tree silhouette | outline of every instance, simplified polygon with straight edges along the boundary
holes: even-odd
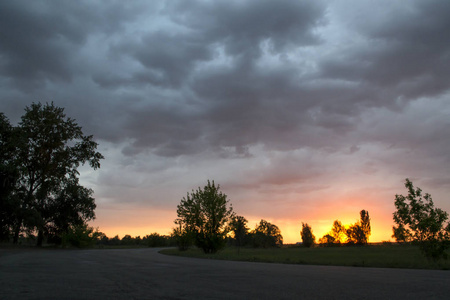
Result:
[[[319,244],[326,246],[331,246],[335,243],[335,239],[332,235],[328,234],[327,234],[320,238],[319,240]]]
[[[328,233],[319,239],[319,243],[326,246],[339,245],[344,242],[344,237],[346,243],[350,245],[353,244],[363,245],[368,243],[369,237],[371,233],[371,229],[369,213],[365,210],[360,210],[360,220],[346,228],[339,220],[335,220],[330,233]]]
[[[73,246],[79,248],[83,248],[93,246],[97,241],[101,235],[98,231],[91,227],[86,224],[82,224],[78,225],[72,226],[65,231],[62,235],[62,246]]]
[[[333,243],[341,244],[344,240],[346,234],[346,230],[345,228],[339,220],[335,220],[332,227],[330,235],[333,237]]]
[[[185,228],[187,227],[181,223],[179,223],[177,228],[174,228],[172,232],[171,236],[175,241],[177,246],[180,251],[185,251],[192,245],[194,237],[194,235],[193,231],[189,231]]]
[[[100,168],[100,160],[104,158],[96,149],[97,145],[92,136],[85,136],[74,120],[65,116],[63,108],[56,107],[53,103],[43,105],[39,103],[33,103],[30,107],[26,107],[19,125],[12,129],[14,153],[9,153],[7,160],[9,166],[14,166],[17,173],[12,190],[8,195],[8,199],[14,203],[14,208],[9,213],[14,216],[14,242],[17,243],[20,231],[24,229],[31,231],[36,230],[38,234],[37,244],[41,245],[45,234],[49,237],[56,237],[60,240],[62,232],[67,231],[70,226],[78,226],[89,220],[94,218],[95,203],[92,197],[92,191],[79,185],[78,178],[78,167],[86,163],[95,169]]]
[[[253,245],[255,247],[261,247],[265,248],[272,247],[279,247],[283,245],[283,238],[280,229],[275,225],[267,221],[262,219],[255,229],[251,232]]]
[[[363,234],[364,232],[364,237],[363,244],[367,244],[369,240],[369,236],[371,235],[371,228],[369,212],[365,210],[361,210],[360,213],[360,224],[362,228]]]
[[[347,241],[348,244],[353,244],[364,245],[368,243],[369,237],[371,233],[371,229],[369,213],[364,210],[360,210],[360,221],[350,226],[346,229]]]
[[[362,245],[365,238],[363,230],[360,224],[358,223],[356,223],[348,227],[346,230],[347,240],[347,244],[357,244]]]
[[[220,191],[220,186],[208,180],[207,184],[203,189],[199,188],[195,191],[193,191],[181,200],[180,204],[177,207],[177,218],[174,223],[178,225],[177,233],[182,237],[189,237],[191,234],[194,238],[195,244],[206,253],[213,253],[225,246],[225,237],[228,232],[227,226],[233,214],[233,210],[227,199],[227,196]]]
[[[414,189],[413,183],[409,179],[405,179],[405,186],[408,191],[408,196],[398,195],[395,196],[395,204],[396,210],[393,215],[394,222],[398,226],[393,226],[393,236],[399,242],[415,241],[419,243],[421,249],[425,256],[437,259],[445,256],[445,249],[449,248],[450,238],[450,223],[445,224],[448,218],[448,213],[438,208],[434,208],[434,204],[430,194],[426,193],[423,196],[421,188]]]
[[[310,247],[315,244],[315,236],[313,235],[311,227],[306,223],[302,223],[302,229],[300,233],[301,235],[302,241],[304,246],[309,248]]]
[[[238,252],[240,251],[240,247],[244,245],[249,229],[247,226],[248,221],[242,216],[232,216],[230,224],[230,228],[234,235],[234,239],[237,247],[238,247]]]
[[[0,192],[0,241],[4,241],[9,239],[12,228],[14,228],[16,219],[20,208],[18,201],[15,201],[13,193],[15,184],[18,178],[18,174],[17,169],[14,163],[14,157],[17,152],[14,130],[6,116],[2,113],[0,113]]]
[[[156,233],[151,233],[153,234],[147,235],[143,238],[142,239],[142,244],[146,245],[150,247],[159,247],[170,246],[171,243],[170,238],[170,237]]]

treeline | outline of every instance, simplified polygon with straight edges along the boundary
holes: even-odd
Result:
[[[231,234],[228,238],[228,244],[239,247],[245,246],[249,246],[257,248],[282,247],[283,243],[283,237],[279,228],[274,224],[262,219],[259,224],[258,223],[254,229],[250,231],[247,225],[248,221],[242,216],[233,216],[230,223]]]
[[[174,222],[177,226],[172,233],[180,250],[185,250],[194,244],[206,253],[213,253],[223,248],[226,244],[239,247],[258,247],[263,248],[283,246],[283,239],[280,229],[276,225],[262,219],[252,231],[247,227],[248,221],[245,217],[236,215],[225,194],[220,191],[220,186],[208,180],[207,185],[189,193],[181,201],[177,208],[177,218]],[[362,210],[360,214],[361,219],[346,229],[340,222],[336,220],[331,232],[319,240],[319,244],[326,246],[341,244],[345,242],[348,246],[355,244],[362,245],[367,244],[371,233],[370,217],[368,211]],[[300,233],[304,246],[311,247],[316,243],[311,227],[303,222]]]
[[[283,245],[283,239],[279,228],[275,225],[262,219],[252,232],[247,226],[248,221],[245,217],[236,215],[226,195],[220,191],[220,186],[208,180],[207,185],[203,188],[199,188],[183,197],[177,208],[177,219],[173,222],[177,225],[172,234],[180,250],[185,250],[191,245],[195,245],[200,248],[206,253],[213,253],[221,249],[227,244],[239,247],[245,246],[262,247],[274,247]],[[448,257],[446,251],[450,246],[450,225],[448,221],[448,213],[434,206],[430,194],[423,194],[420,188],[415,189],[411,181],[406,179],[405,186],[408,190],[408,196],[396,195],[394,200],[397,211],[393,213],[395,225],[393,229],[393,236],[399,243],[412,242],[417,243],[425,256],[435,259]],[[365,210],[360,210],[360,220],[346,227],[339,220],[335,220],[330,231],[317,241],[319,246],[353,245],[364,245],[368,244],[371,228],[369,212]],[[303,222],[300,234],[303,246],[310,247],[317,244],[311,226]]]
[[[118,235],[111,238],[107,237],[105,234],[101,233],[98,237],[96,241],[96,245],[101,246],[133,246],[156,247],[171,247],[176,246],[176,242],[173,236],[165,235],[161,235],[157,233],[153,233],[145,236],[141,238],[140,236],[133,237],[129,235],[125,235],[120,239]]]
[[[186,250],[193,245],[206,249],[205,253],[213,253],[226,245],[240,247],[266,248],[275,247],[281,247],[283,244],[283,237],[278,226],[263,219],[262,218],[252,231],[247,225],[249,220],[242,216],[232,216],[228,225],[227,232],[223,237],[219,236],[211,237],[211,242],[207,243],[198,237],[199,233],[183,231],[178,228],[173,230],[171,237],[180,250]],[[221,248],[215,249],[216,245],[221,245]]]
[[[271,247],[279,247],[283,245],[283,239],[281,232],[277,226],[265,220],[261,220],[254,230],[250,231],[247,225],[248,221],[242,216],[232,216],[229,226],[231,235],[228,238],[228,244],[239,247],[245,246],[266,248]],[[318,242],[319,246],[355,245],[364,245],[368,243],[371,233],[371,229],[369,213],[365,210],[360,211],[360,220],[353,224],[347,227],[343,226],[341,222],[336,219],[330,232],[320,238]],[[300,236],[302,240],[302,245],[306,247],[312,247],[316,242],[311,226],[306,223],[302,223],[302,228],[300,232]]]
[[[360,210],[360,220],[346,228],[339,220],[334,221],[331,231],[318,240],[318,245],[327,247],[331,246],[350,245],[367,245],[371,234],[371,229],[369,213],[365,210]],[[311,247],[317,243],[311,227],[306,223],[302,223],[302,228],[300,232],[303,246],[307,247]]]
[[[360,220],[346,228],[339,220],[335,220],[332,227],[330,232],[326,234],[318,241],[320,245],[327,246],[332,246],[344,244],[351,245],[364,245],[368,243],[371,232],[371,228],[370,221],[369,212],[365,210],[360,210]]]
[[[91,248],[98,247],[100,248],[107,247],[176,247],[176,239],[171,235],[162,235],[158,233],[153,233],[143,236],[144,237],[138,236],[133,237],[128,234],[121,238],[117,235],[113,237],[109,237],[105,234],[91,227],[86,224],[79,226],[72,226],[70,229],[63,233],[58,241],[52,239],[46,240],[46,246],[58,246],[64,248]],[[19,244],[26,246],[30,246],[36,243],[37,236],[34,234],[27,234],[29,235],[24,235],[19,238]]]
[[[250,231],[247,225],[248,221],[242,216],[236,216],[230,203],[225,194],[220,191],[220,186],[208,180],[207,185],[203,188],[199,188],[183,197],[180,203],[177,207],[177,218],[174,222],[176,226],[172,233],[180,250],[187,250],[189,246],[194,245],[201,249],[206,253],[214,253],[223,248],[227,243],[239,246],[251,245],[255,247],[274,247],[283,245],[283,239],[280,229],[275,225],[265,220],[261,220],[254,230]],[[232,232],[231,238],[228,234]]]

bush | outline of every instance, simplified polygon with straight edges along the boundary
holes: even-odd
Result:
[[[173,238],[168,236],[157,234],[159,233],[153,233],[149,235],[147,235],[142,239],[142,243],[148,246],[149,247],[165,247],[170,246],[175,244],[172,241]]]
[[[75,247],[80,248],[92,247],[96,242],[100,234],[96,229],[95,232],[93,227],[90,227],[86,224],[76,226],[71,226],[62,236],[62,246],[65,247],[71,246]]]
[[[175,241],[177,248],[181,251],[185,251],[192,245],[193,241],[193,234],[184,230],[180,228],[175,228],[172,233],[172,237]]]

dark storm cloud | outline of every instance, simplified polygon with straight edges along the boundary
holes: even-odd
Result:
[[[183,111],[182,112],[174,107],[150,107],[144,110],[132,112],[133,120],[129,120],[125,126],[125,129],[131,137],[135,139],[124,154],[129,154],[138,153],[144,149],[153,148],[154,152],[162,156],[177,156],[183,154],[192,154],[199,150],[193,147],[201,147],[199,140],[202,129],[206,125],[194,114],[190,115]]]
[[[3,28],[14,28],[5,31],[6,37],[2,50],[4,57],[4,72],[17,84],[24,86],[33,84],[34,91],[40,91],[45,79],[52,82],[76,80],[76,76],[88,75],[104,91],[94,97],[109,97],[107,110],[116,122],[125,122],[111,133],[111,127],[98,128],[96,132],[99,137],[112,141],[131,139],[131,143],[123,152],[130,155],[148,148],[165,157],[198,152],[210,148],[220,152],[223,147],[234,147],[237,155],[248,145],[261,143],[282,149],[294,149],[305,144],[299,139],[293,139],[292,135],[311,119],[307,111],[314,104],[309,89],[302,87],[296,66],[285,60],[278,69],[258,67],[266,50],[270,56],[283,55],[291,50],[320,44],[321,40],[314,32],[315,28],[324,24],[325,7],[316,3],[290,1],[230,2],[171,2],[159,10],[146,9],[147,18],[158,15],[162,22],[175,22],[167,28],[146,28],[145,23],[133,23],[131,17],[134,13],[138,20],[138,7],[125,7],[122,11],[119,4],[95,7],[91,4],[84,8],[65,2],[54,7],[42,2],[29,6],[22,2],[4,9]],[[91,37],[115,35],[119,37],[107,39],[104,48],[84,50]],[[105,51],[100,57],[105,61],[83,60],[80,55],[83,51]],[[110,68],[119,61],[138,63],[139,68]],[[166,89],[179,89],[179,94],[174,98],[164,96]],[[230,63],[224,68],[223,64],[213,65],[223,55]],[[141,92],[115,93],[121,89],[142,89]],[[131,99],[142,98],[144,103],[134,107]],[[105,107],[100,104],[97,114],[104,115]],[[96,116],[96,108],[86,102],[93,110],[88,114]],[[69,99],[78,98],[73,94],[64,96]],[[76,99],[80,105],[89,99]],[[135,29],[126,33],[127,24]],[[327,127],[334,122],[328,120],[324,123]],[[45,98],[46,93],[36,92]]]
[[[351,49],[339,59],[331,59],[321,63],[322,76],[362,82],[376,88],[386,90],[383,94],[384,98],[370,96],[369,101],[378,102],[389,106],[395,98],[404,97],[409,100],[425,96],[434,96],[449,90],[448,83],[450,76],[450,72],[447,66],[450,62],[450,45],[446,36],[450,27],[450,3],[446,1],[409,1],[393,10],[387,11],[388,17],[384,17],[378,22],[370,22],[364,17],[371,18],[368,11],[353,25],[356,31],[355,36],[359,34],[365,37],[367,44],[362,47],[358,47]]]
[[[320,38],[313,33],[314,29],[323,22],[324,7],[316,3],[288,1],[273,2],[265,1],[259,3],[249,2],[234,2],[233,5],[223,2],[217,4],[213,2],[206,6],[193,6],[175,19],[181,23],[188,23],[191,29],[198,31],[214,45],[217,53],[221,48],[223,57],[230,62],[225,68],[220,65],[207,67],[203,70],[194,74],[191,79],[191,87],[198,97],[205,102],[205,118],[212,127],[208,132],[210,142],[217,147],[239,147],[260,143],[270,144],[272,138],[281,137],[280,131],[288,135],[298,128],[304,112],[294,113],[288,109],[293,106],[303,106],[298,99],[303,92],[292,82],[298,71],[284,63],[283,69],[257,68],[265,50],[274,57],[292,49],[320,44]],[[307,106],[308,98],[303,103]],[[287,144],[281,142],[280,147]]]
[[[380,10],[376,4],[362,3],[355,10],[339,8],[319,1],[174,1],[124,3],[120,1],[103,3],[37,2],[14,1],[2,3],[0,11],[1,53],[0,67],[3,84],[14,83],[8,90],[14,101],[55,100],[79,114],[78,118],[100,138],[115,143],[128,143],[122,153],[131,156],[146,151],[169,157],[194,154],[210,150],[224,155],[251,156],[250,147],[262,144],[266,149],[287,151],[304,148],[332,151],[344,150],[360,141],[371,142],[370,138],[389,145],[392,138],[384,132],[360,133],[364,113],[373,108],[381,108],[401,112],[408,103],[420,97],[441,95],[448,91],[449,73],[447,66],[450,55],[446,36],[449,25],[449,4],[444,1],[411,2]],[[340,34],[352,42],[331,43],[335,34]],[[339,27],[336,32],[326,30]]]
[[[126,127],[136,149],[127,148],[126,154],[137,153],[139,149],[152,148],[159,154],[172,156],[212,148],[218,150],[224,147],[235,147],[237,155],[248,144],[271,143],[269,138],[279,136],[279,130],[293,131],[298,129],[298,123],[304,116],[289,112],[290,107],[303,105],[297,99],[301,91],[295,85],[292,78],[296,76],[296,68],[287,66],[280,70],[258,69],[257,62],[262,57],[265,43],[271,55],[276,55],[287,49],[317,45],[320,40],[313,32],[314,28],[323,21],[324,8],[316,3],[284,1],[280,2],[265,1],[257,2],[210,2],[171,3],[162,11],[169,14],[168,19],[175,22],[177,27],[168,31],[160,30],[145,32],[141,36],[126,38],[113,47],[114,55],[127,55],[144,67],[127,78],[96,77],[95,81],[104,87],[129,86],[131,82],[157,89],[183,89],[188,92],[179,98],[188,98],[192,103],[184,103],[187,99],[176,99],[169,109],[147,104],[146,113],[131,114]],[[220,54],[232,63],[224,68],[220,63]],[[186,108],[196,110],[194,115],[185,111]],[[219,59],[219,66],[213,65]]]
[[[172,35],[169,33],[156,32],[144,35],[138,42],[132,42],[122,46],[122,53],[127,53],[142,64],[146,69],[145,71],[134,75],[134,78],[148,83],[157,86],[172,88],[178,88],[185,83],[186,78],[191,72],[197,61],[211,60],[212,52],[208,49],[208,45],[198,38],[183,34]]]
[[[130,16],[128,9],[122,6],[114,5],[102,6],[89,3],[76,3],[69,1],[60,2],[40,1],[5,1],[0,4],[0,17],[1,39],[0,50],[2,54],[2,62],[1,66],[4,75],[20,86],[32,84],[42,84],[45,79],[53,81],[70,81],[78,67],[73,65],[73,59],[90,34],[100,30],[105,34],[117,31],[120,27],[122,21]]]
[[[323,8],[318,2],[312,3],[301,1],[284,1],[269,1],[219,1],[203,2],[199,1],[191,2],[175,1],[171,3],[168,9],[171,15],[172,20],[197,32],[210,41],[223,43],[227,54],[235,56],[252,53],[250,60],[260,53],[260,43],[267,39],[271,42],[272,51],[279,52],[289,46],[313,44],[317,43],[317,37],[310,31],[322,20]]]

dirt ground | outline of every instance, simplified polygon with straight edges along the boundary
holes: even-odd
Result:
[[[158,253],[158,249],[142,249],[92,250],[0,250],[0,299],[242,299],[410,299],[450,299],[450,271],[361,268],[293,265],[219,261],[166,256]]]

